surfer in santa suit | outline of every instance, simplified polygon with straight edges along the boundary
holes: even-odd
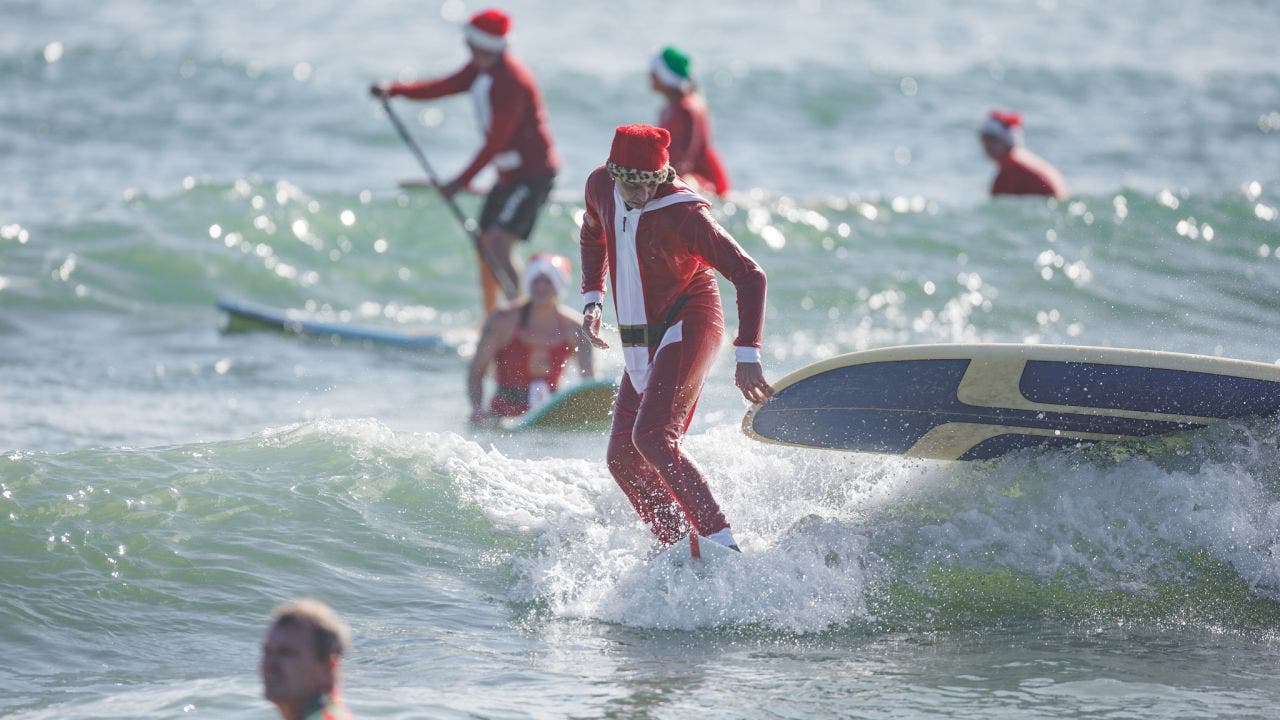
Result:
[[[724,318],[714,272],[719,271],[735,286],[738,306],[735,383],[747,400],[760,403],[774,392],[762,373],[760,353],[766,295],[766,273],[711,216],[708,202],[682,182],[670,165],[668,131],[647,124],[617,127],[607,163],[591,173],[585,187],[586,206],[580,236],[583,272],[584,334],[599,349],[610,347],[600,336],[606,278],[611,285],[626,369],[616,401],[607,452],[608,469],[641,518],[663,545],[671,545],[692,532],[735,550],[738,544],[701,471],[680,446],[724,333]]]
[[[1068,196],[1065,180],[1056,168],[1023,146],[1022,117],[1016,112],[992,111],[979,129],[979,136],[985,152],[991,160],[997,164],[998,170],[990,191],[992,196],[1011,195],[1049,196],[1064,201]]]
[[[579,316],[559,303],[570,281],[569,260],[563,256],[541,253],[531,257],[524,274],[524,289],[527,301],[516,306],[494,310],[487,318],[467,373],[467,390],[472,409],[471,422],[478,422],[504,417],[520,416],[544,402],[558,387],[562,372],[571,358],[575,358],[582,378],[590,378],[594,375],[592,347],[583,336]],[[497,388],[487,407],[483,403],[484,378],[491,365],[494,369]]]

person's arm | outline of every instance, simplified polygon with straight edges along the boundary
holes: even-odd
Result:
[[[591,341],[585,334],[579,317],[576,314],[562,309],[562,318],[568,322],[577,341],[576,360],[580,377],[587,379],[594,379],[594,354]]]
[[[580,234],[580,250],[583,279],[581,288],[584,305],[582,329],[590,344],[597,348],[606,349],[610,346],[600,336],[606,275],[608,266],[606,233],[593,197],[592,184],[600,182],[601,169],[597,169],[588,179],[585,201],[585,207]]]
[[[762,402],[773,394],[773,389],[764,377],[761,364],[761,352],[766,294],[766,277],[764,271],[714,219],[704,205],[684,223],[681,230],[689,239],[692,251],[723,275],[735,286],[738,312],[738,334],[734,342],[736,359],[735,382],[747,400],[754,403]]]
[[[475,354],[468,366],[467,379],[467,393],[471,408],[470,421],[475,422],[487,418],[489,414],[483,404],[483,381],[489,367],[502,347],[509,343],[515,333],[515,324],[509,314],[501,309],[490,313],[483,327]]]
[[[393,83],[385,87],[385,94],[390,97],[401,96],[417,100],[428,100],[466,92],[470,88],[478,73],[478,67],[473,63],[469,63],[453,74],[441,78],[407,83]]]

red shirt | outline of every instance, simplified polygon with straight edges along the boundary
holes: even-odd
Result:
[[[991,188],[991,195],[1030,195],[1049,196],[1064,200],[1068,195],[1065,182],[1059,171],[1046,161],[1023,147],[1015,146],[999,163],[999,170]]]
[[[491,161],[499,173],[499,182],[544,177],[554,174],[558,166],[541,97],[530,70],[508,53],[502,53],[497,63],[484,71],[472,61],[452,75],[439,79],[392,85],[388,94],[418,99],[431,99],[470,91],[475,96],[477,111],[486,132],[485,143],[469,165],[456,180],[465,187]]]
[[[717,153],[712,145],[707,107],[702,98],[694,93],[686,93],[678,103],[669,104],[660,112],[659,125],[668,130],[671,136],[669,151],[672,165],[678,174],[684,177],[692,177],[700,187],[713,190],[717,196],[724,196],[729,190],[729,179]]]
[[[645,314],[651,323],[663,320],[673,302],[682,294],[690,296],[686,308],[714,308],[713,312],[722,315],[714,271],[719,271],[735,286],[738,306],[738,332],[734,346],[761,348],[766,294],[766,277],[764,271],[710,215],[708,202],[700,201],[679,203],[642,214],[635,232]],[[613,260],[617,254],[615,215],[618,203],[613,179],[602,165],[592,172],[586,184],[586,209],[580,234],[583,275],[582,293],[604,292],[606,270],[612,285],[617,283]],[[682,181],[661,186],[655,200],[687,188]]]

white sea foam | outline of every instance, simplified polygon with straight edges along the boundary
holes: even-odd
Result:
[[[698,571],[651,559],[656,548],[600,462],[514,459],[460,440],[451,443],[446,467],[464,500],[476,503],[499,529],[525,536],[530,545],[512,561],[518,577],[512,599],[542,602],[556,615],[661,629],[758,625],[793,632],[820,631],[831,626],[874,620],[867,597],[889,593],[892,583],[905,582],[928,592],[929,568],[985,573],[1012,573],[1042,584],[1068,583],[1084,592],[1152,596],[1160,585],[1184,583],[1201,573],[1229,567],[1255,592],[1280,598],[1280,503],[1246,464],[1228,462],[1185,463],[1172,469],[1139,455],[1119,460],[1090,450],[1034,451],[983,464],[924,462],[886,456],[818,452],[759,445],[741,436],[736,427],[721,426],[687,438],[686,449],[702,465],[745,553],[733,563],[712,563]]]

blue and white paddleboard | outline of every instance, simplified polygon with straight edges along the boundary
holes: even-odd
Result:
[[[216,306],[228,314],[227,331],[250,329],[267,329],[299,335],[330,338],[451,353],[456,352],[460,344],[440,334],[425,333],[421,334],[409,333],[390,328],[359,326],[315,319],[300,311],[283,310],[219,299]]]
[[[1223,420],[1280,413],[1280,366],[1197,355],[1093,347],[1007,344],[946,344],[894,347],[847,354],[805,367],[778,381],[773,398],[750,408],[742,423],[745,434],[762,441],[793,446],[895,454],[920,458],[977,460],[993,458],[1025,447],[1071,445],[1085,442],[1118,441],[1203,427]]]
[[[613,403],[619,387],[615,380],[585,380],[578,383],[560,388],[544,404],[505,424],[505,429],[513,431],[538,430],[583,431],[600,431],[609,428]]]

